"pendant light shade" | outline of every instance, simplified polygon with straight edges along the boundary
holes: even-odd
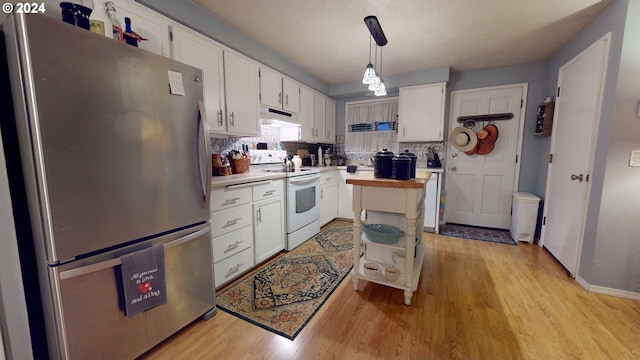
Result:
[[[373,64],[369,63],[366,68],[364,73],[364,77],[363,78],[362,83],[366,85],[369,85],[375,82],[375,70]]]
[[[369,60],[369,62],[367,66],[366,66],[363,78],[362,83],[366,85],[369,85],[375,82],[375,69],[372,63],[371,62],[371,35],[370,38]]]
[[[384,96],[388,93],[386,93],[386,88],[382,79],[379,79],[379,83],[376,90],[374,91],[374,95],[377,96]]]
[[[377,76],[376,87],[373,94],[376,96],[385,96],[386,94],[386,88],[380,74]],[[380,50],[380,73],[382,73],[382,47]]]

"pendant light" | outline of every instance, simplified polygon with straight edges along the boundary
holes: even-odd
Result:
[[[375,82],[375,70],[373,65],[371,62],[371,39],[372,37],[370,35],[370,41],[369,58],[369,62],[365,70],[362,82],[363,84],[367,85],[371,84]]]
[[[386,94],[386,89],[383,80],[381,76],[382,72],[382,47],[380,50],[380,75],[377,76],[377,80],[376,83],[377,85],[375,90],[374,91],[374,95],[377,96],[385,96]]]
[[[364,21],[376,43],[375,60],[376,67],[371,66],[371,37],[370,40],[370,45],[369,64],[367,65],[363,79],[363,84],[368,84],[368,90],[373,91],[375,96],[382,96],[386,95],[386,88],[380,76],[381,72],[379,73],[376,72],[377,64],[377,50],[379,46],[381,48],[380,53],[381,53],[380,60],[382,66],[382,47],[387,44],[387,40],[376,16],[371,15],[364,18]]]
[[[373,80],[369,85],[367,90],[374,91],[378,88],[379,81],[379,78],[377,73],[374,73]],[[378,47],[376,46],[375,54],[375,58],[376,68],[377,66],[377,49]]]

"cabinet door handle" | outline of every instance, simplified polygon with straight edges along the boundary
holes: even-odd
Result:
[[[228,199],[222,204],[224,206],[234,204],[239,200],[241,199],[238,197],[234,197],[236,198]]]
[[[232,127],[235,127],[235,125],[234,112],[231,112],[230,115],[230,123]]]
[[[223,121],[222,110],[218,110],[217,113],[218,125],[221,126],[223,125]]]
[[[289,105],[288,98],[288,93],[285,97],[285,105],[288,106]]]
[[[272,195],[274,194],[276,190],[274,189],[267,191],[263,194],[263,197]]]
[[[237,249],[240,243],[242,242],[238,241],[234,242],[236,243],[230,244],[229,244],[226,250],[224,250],[225,253],[233,250]]]
[[[321,199],[323,199],[323,189],[321,189],[321,193],[320,196],[321,194]]]
[[[281,91],[278,95],[278,104],[282,104],[282,94]]]
[[[228,220],[226,223],[223,227],[227,227],[231,226],[236,225],[241,218],[234,218],[236,219]]]
[[[227,274],[227,276],[239,271],[243,264],[237,264],[233,267],[229,268],[229,270]]]
[[[261,222],[261,209],[259,208],[257,212],[257,220],[260,224]]]

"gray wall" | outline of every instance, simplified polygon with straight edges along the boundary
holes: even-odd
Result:
[[[4,349],[7,359],[33,359],[29,330],[25,297],[19,261],[14,221],[11,204],[4,152],[1,137],[0,138],[0,228],[2,232],[0,239],[0,324]]]
[[[640,246],[638,239],[637,221],[640,217],[640,204],[632,200],[640,198],[638,185],[640,178],[640,168],[629,167],[629,158],[631,150],[640,149],[640,130],[636,114],[640,92],[640,85],[637,80],[640,73],[640,52],[637,44],[640,39],[640,1],[614,1],[601,21],[592,25],[602,32],[612,31],[612,40],[605,94],[598,139],[586,231],[580,267],[580,274],[589,284],[640,293]]]

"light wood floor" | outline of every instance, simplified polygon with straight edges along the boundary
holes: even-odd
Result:
[[[418,290],[414,294],[411,306],[403,305],[403,291],[361,281],[360,291],[354,291],[349,275],[293,342],[219,310],[209,321],[196,321],[146,354],[143,359],[640,359],[640,302],[586,292],[567,274],[543,248],[525,243],[513,246],[429,234],[425,234],[426,252]]]

